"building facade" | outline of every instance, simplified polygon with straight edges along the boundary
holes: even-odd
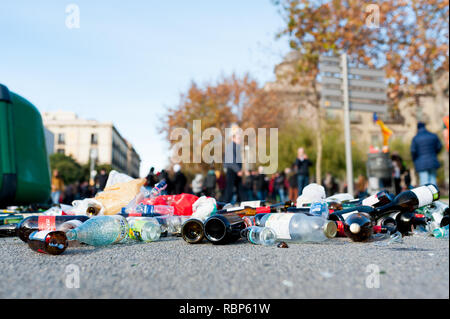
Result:
[[[61,153],[72,156],[75,160],[81,164],[85,164],[89,162],[90,158],[94,158],[98,164],[110,164],[113,169],[127,174],[133,177],[139,177],[141,159],[131,144],[124,138],[120,134],[113,124],[108,122],[103,123],[93,120],[81,119],[74,112],[60,111],[42,113],[43,122],[45,127],[53,133],[54,137],[54,153]]]

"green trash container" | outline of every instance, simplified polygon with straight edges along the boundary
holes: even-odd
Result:
[[[6,86],[0,84],[0,208],[10,205],[26,205],[36,203],[45,203],[49,200],[51,190],[49,162],[46,146],[42,119],[38,110],[28,101],[16,94],[8,90]]]

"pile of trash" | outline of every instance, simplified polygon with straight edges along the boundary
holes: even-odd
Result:
[[[167,185],[164,179],[149,191],[144,187],[145,179],[135,179],[112,170],[109,176],[105,189],[93,198],[75,201],[70,205],[55,206],[39,215],[26,218],[0,213],[0,237],[17,236],[34,251],[55,255],[63,253],[67,247],[81,245],[104,246],[118,243],[153,242],[172,236],[182,237],[187,244],[206,242],[214,244],[227,244],[242,240],[258,245],[276,245],[281,248],[289,247],[287,243],[326,242],[337,237],[347,237],[354,242],[375,242],[382,245],[402,242],[402,238],[409,235],[430,236],[449,239],[449,206],[439,200],[440,196],[438,188],[431,184],[405,191],[394,197],[384,190],[362,200],[353,198],[350,194],[337,194],[326,198],[324,187],[314,183],[306,186],[296,202],[289,201],[266,206],[264,201],[242,202],[236,205],[218,202],[214,197],[198,197],[192,194],[160,195]]]

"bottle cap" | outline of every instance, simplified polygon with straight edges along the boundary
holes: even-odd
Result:
[[[359,233],[361,229],[359,224],[355,223],[352,223],[349,228],[351,230],[349,231],[355,234]]]
[[[336,236],[337,232],[337,226],[335,222],[333,221],[328,221],[324,226],[323,230],[326,237],[330,238],[334,238]]]

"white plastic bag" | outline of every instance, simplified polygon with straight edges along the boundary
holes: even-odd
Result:
[[[351,194],[347,193],[338,193],[326,198],[326,201],[329,202],[338,202],[340,203],[344,201],[349,201],[354,200],[354,198]]]
[[[92,206],[96,206],[100,208],[99,213],[96,215],[104,215],[104,210],[105,210],[102,204],[98,201],[92,198],[85,198],[87,199],[73,201],[72,204],[73,208],[71,209],[70,214],[77,215],[88,215],[87,211],[88,207]]]
[[[204,221],[209,217],[214,214],[217,210],[217,204],[215,199],[211,197],[202,196],[196,200],[192,205],[193,213],[191,217],[194,218]]]
[[[315,183],[311,183],[304,188],[301,195],[297,198],[296,207],[299,208],[307,206],[307,204],[310,204],[316,201],[320,201],[325,199],[326,197],[325,189],[324,187],[320,185]]]
[[[133,178],[125,174],[117,172],[118,171],[112,170],[109,174],[107,182],[105,186],[105,188],[107,188],[118,183],[125,183],[130,181],[134,179]]]

